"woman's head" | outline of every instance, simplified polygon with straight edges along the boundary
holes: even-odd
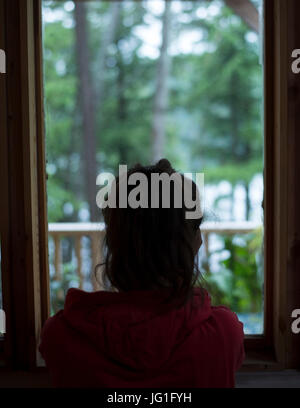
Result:
[[[166,159],[161,159],[156,165],[145,167],[138,164],[129,170],[126,178],[117,178],[115,186],[116,202],[116,208],[106,207],[103,211],[104,219],[106,226],[106,250],[104,268],[104,280],[119,291],[142,290],[149,290],[167,288],[171,289],[172,297],[185,302],[191,294],[194,285],[200,274],[194,259],[202,242],[199,226],[202,220],[202,215],[195,219],[187,219],[184,195],[184,176],[176,172]],[[127,190],[126,195],[130,200],[130,194],[136,186],[127,184],[128,177],[137,173],[143,174],[142,178],[147,179],[147,208],[131,208],[129,204],[126,208],[120,208],[119,201],[120,183],[126,183]],[[168,176],[173,176],[173,180],[169,184],[170,188],[162,187],[163,183],[158,184],[159,190],[153,188],[153,177],[164,174]],[[193,201],[200,200],[195,182],[189,181],[191,188]],[[176,194],[182,197],[180,206],[176,200]],[[155,201],[157,208],[152,208]],[[167,201],[169,208],[164,208]]]

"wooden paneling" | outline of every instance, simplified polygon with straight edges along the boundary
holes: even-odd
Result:
[[[7,127],[3,136],[7,145],[6,156],[8,172],[7,218],[3,220],[6,231],[5,241],[6,247],[4,255],[8,260],[3,270],[3,295],[7,321],[7,336],[5,336],[6,362],[9,367],[21,369],[35,368],[37,359],[37,347],[43,318],[42,313],[46,316],[48,291],[46,287],[47,278],[46,237],[44,231],[46,215],[45,210],[45,192],[42,181],[45,177],[43,152],[41,74],[40,66],[36,63],[40,58],[40,51],[36,46],[39,42],[40,29],[36,24],[39,20],[39,0],[5,2],[6,9],[2,17],[4,21],[5,46],[7,62],[7,72],[5,76],[6,90],[6,116],[3,120]],[[45,274],[41,280],[41,270]],[[5,174],[1,181],[5,183]]]
[[[273,315],[273,327],[272,331],[275,353],[278,362],[289,368],[300,367],[300,336],[292,333],[291,328],[291,312],[300,306],[300,246],[299,242],[300,226],[299,208],[300,204],[299,183],[300,167],[299,163],[300,147],[298,132],[299,125],[299,83],[300,77],[292,73],[291,68],[292,60],[291,56],[293,48],[300,48],[300,34],[297,16],[300,12],[299,1],[293,0],[284,1],[279,0],[273,1],[266,0],[266,23],[269,20],[266,47],[266,98],[267,102],[266,119],[266,141],[265,145],[266,163],[266,176],[265,185],[267,239],[266,258],[268,272],[267,281],[272,282],[273,288],[272,295]]]
[[[6,101],[7,91],[6,74],[0,74],[0,136],[1,140],[0,147],[0,186],[1,190],[0,195],[0,215],[1,261],[1,267],[2,277],[6,277],[10,268],[9,245],[9,227],[8,223],[9,217],[9,183],[8,156],[7,123],[7,114]],[[6,341],[0,341],[0,355],[1,365],[4,365],[5,355],[11,354],[10,342],[10,321],[6,321]],[[6,50],[5,33],[5,2],[1,0],[0,5],[0,48]],[[8,294],[10,290],[10,283],[8,279],[2,279],[2,292],[4,305],[3,306],[7,315],[10,313],[10,306],[8,300]]]
[[[300,309],[300,207],[300,139],[299,135],[300,129],[300,74],[294,74],[291,69],[293,58],[291,58],[292,50],[300,48],[300,27],[299,23],[300,9],[300,2],[296,0],[290,1],[290,5],[288,9],[287,52],[287,58],[288,104],[287,108],[288,146],[288,158],[287,162],[288,172],[287,182],[288,188],[287,194],[288,198],[288,206],[287,210],[288,218],[288,244],[287,277],[286,295],[287,303],[286,307],[287,319],[287,329],[288,334],[286,352],[286,363],[287,367],[296,368],[300,368],[300,334],[293,334],[291,331],[291,314],[294,309]]]
[[[42,325],[49,316],[50,306],[49,274],[48,253],[48,228],[47,205],[46,176],[46,163],[45,140],[44,115],[44,99],[43,76],[42,49],[42,23],[41,0],[33,0],[33,14],[34,22],[33,26],[34,40],[34,60],[36,76],[35,77],[36,116],[37,134],[37,172],[38,194],[39,233],[40,265],[40,282],[42,298],[41,305],[41,319]]]
[[[274,247],[273,243],[274,231],[274,139],[273,137],[274,131],[274,48],[273,44],[274,34],[274,5],[273,0],[265,0],[264,5],[264,52],[263,56],[264,72],[264,222],[265,226],[264,235],[264,269],[265,273],[264,280],[264,330],[266,343],[271,349],[273,342],[273,289],[274,267]]]

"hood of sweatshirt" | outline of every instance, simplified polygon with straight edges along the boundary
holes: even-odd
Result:
[[[158,368],[168,361],[176,348],[189,336],[197,325],[210,317],[212,312],[210,297],[207,292],[199,289],[194,289],[194,297],[184,306],[178,309],[169,307],[161,302],[167,291],[149,291],[113,292],[99,291],[91,293],[71,288],[68,292],[66,297],[65,306],[62,317],[67,325],[83,335],[96,349],[112,361],[117,361],[123,365],[136,370],[154,369]]]

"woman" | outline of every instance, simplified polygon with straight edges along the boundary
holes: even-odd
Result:
[[[224,306],[211,307],[210,296],[200,285],[200,275],[196,261],[196,255],[202,243],[200,229],[202,218],[190,219],[186,217],[187,208],[183,199],[181,208],[175,202],[175,194],[178,190],[178,184],[170,182],[170,189],[165,190],[160,186],[158,193],[151,190],[151,176],[164,173],[170,176],[176,174],[182,181],[187,180],[174,170],[166,159],[162,159],[156,165],[148,167],[137,165],[128,172],[127,177],[139,172],[149,183],[147,198],[149,207],[154,194],[160,193],[157,208],[119,208],[119,186],[126,181],[117,178],[115,186],[116,206],[103,208],[106,231],[105,261],[103,265],[106,290],[90,293],[77,289],[68,289],[64,309],[48,319],[42,331],[40,350],[48,368],[54,385],[60,387],[234,387],[236,370],[241,366],[244,357],[243,336],[243,326],[234,313]],[[191,181],[193,199],[199,200],[197,186]],[[163,202],[168,197],[171,208],[164,208]],[[128,184],[126,193],[129,197],[134,187]],[[183,182],[180,191],[184,199]]]

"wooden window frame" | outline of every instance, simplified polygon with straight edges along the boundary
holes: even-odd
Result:
[[[1,364],[5,369],[32,370],[40,364],[37,349],[41,327],[49,313],[48,235],[47,225],[45,160],[42,70],[41,2],[37,0],[1,1],[0,6],[1,47],[6,51],[6,74],[0,76],[0,129],[2,141],[0,156],[1,186],[4,192],[1,202],[1,235],[2,257],[3,307],[6,314],[6,334],[0,350]]]
[[[0,131],[3,138],[0,154],[0,176],[3,198],[0,203],[2,259],[3,301],[7,319],[7,333],[0,345],[0,374],[9,370],[22,370],[27,372],[46,369],[37,367],[41,364],[37,349],[41,327],[49,315],[48,230],[47,217],[43,93],[41,9],[41,0],[17,0],[13,1],[0,2],[0,47],[6,51],[7,73],[0,76]],[[295,110],[298,106],[299,78],[290,72],[291,50],[296,48],[298,28],[296,18],[299,7],[296,0],[264,0],[264,71],[265,77],[264,90],[265,106],[264,153],[265,165],[264,172],[265,192],[264,197],[265,219],[265,331],[264,336],[247,336],[245,343],[247,358],[242,370],[292,368],[300,366],[300,336],[291,334],[289,318],[292,310],[300,307],[297,296],[300,289],[300,282],[296,272],[300,265],[298,253],[299,246],[300,218],[296,210],[300,199],[296,183],[300,163],[296,153],[300,151],[300,144],[297,140],[296,133],[298,119]]]

